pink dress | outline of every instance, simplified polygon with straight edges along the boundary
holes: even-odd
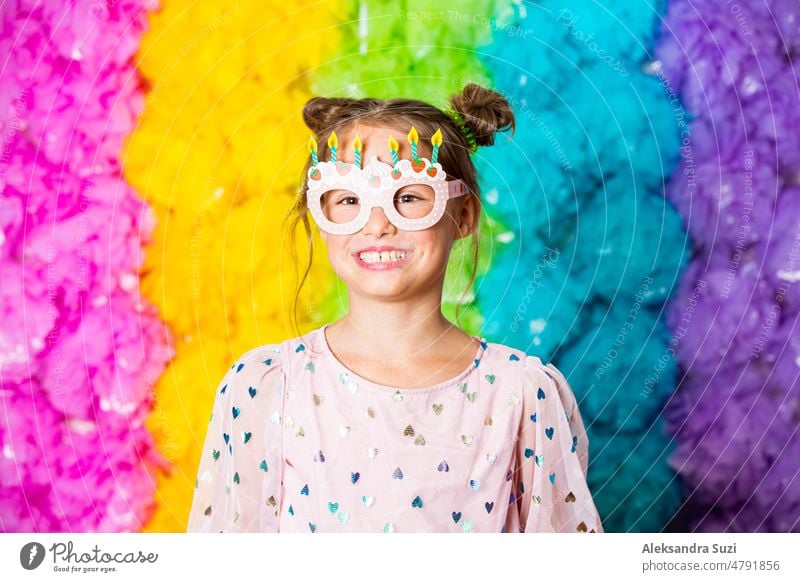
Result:
[[[395,388],[371,382],[353,373],[334,357],[325,340],[326,325],[298,338],[258,347],[240,356],[219,384],[200,462],[187,532],[604,532],[587,483],[588,440],[574,396],[564,376],[552,365],[502,344],[482,342],[472,364],[458,376],[440,384],[418,389]]]

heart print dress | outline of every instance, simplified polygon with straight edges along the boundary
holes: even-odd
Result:
[[[503,344],[486,342],[483,338],[471,365],[456,377],[436,385],[411,389],[378,384],[354,374],[333,355],[325,337],[325,325],[297,338],[253,348],[235,361],[218,385],[200,460],[187,527],[187,532],[451,532],[455,533],[604,532],[587,483],[588,441],[576,400],[564,376],[556,367]]]

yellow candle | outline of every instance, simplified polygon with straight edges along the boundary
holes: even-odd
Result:
[[[392,155],[393,161],[393,165],[396,165],[399,161],[397,152],[399,148],[399,144],[391,135],[388,141],[390,151]]]
[[[418,159],[417,152],[418,134],[415,128],[414,129],[413,125],[408,135],[408,140],[411,145],[412,153],[412,160],[417,161]]]
[[[337,160],[337,156],[336,149],[338,145],[338,139],[334,130],[329,137],[327,143],[331,151],[331,161],[336,162]]]
[[[437,163],[438,155],[438,151],[443,139],[442,133],[439,127],[433,135],[431,139],[431,143],[433,147],[431,160],[431,164]]]
[[[315,140],[313,136],[309,136],[308,147],[310,154],[311,152],[312,162],[315,167],[318,163],[317,150],[317,145]]]
[[[353,144],[354,150],[354,154],[355,162],[356,166],[360,168],[362,167],[361,160],[361,152],[363,145],[360,137],[356,134]]]

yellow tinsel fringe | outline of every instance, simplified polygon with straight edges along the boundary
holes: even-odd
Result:
[[[312,95],[305,74],[325,58],[335,39],[340,3],[330,2],[305,8],[300,2],[277,1],[225,3],[163,0],[159,11],[150,14],[150,26],[137,55],[137,65],[149,85],[145,108],[136,131],[130,137],[123,156],[125,177],[153,207],[159,221],[146,257],[141,287],[146,299],[156,305],[174,334],[177,356],[157,383],[155,408],[147,423],[162,454],[173,463],[171,471],[158,475],[157,510],[144,532],[184,532],[193,495],[197,468],[216,386],[234,359],[250,348],[295,336],[287,318],[295,288],[294,269],[288,259],[283,220],[295,198],[307,152],[301,108]],[[332,291],[335,278],[318,252],[309,300],[319,303]],[[321,323],[301,311],[301,333]],[[299,234],[297,252],[302,259],[307,254],[303,233]],[[315,248],[325,248],[318,239]]]

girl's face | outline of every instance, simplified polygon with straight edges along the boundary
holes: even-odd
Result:
[[[441,289],[451,248],[455,240],[468,235],[474,227],[477,214],[472,194],[448,200],[443,218],[431,228],[415,231],[405,231],[397,228],[389,220],[382,208],[373,208],[366,224],[359,232],[347,235],[336,235],[319,230],[327,246],[329,259],[334,270],[347,285],[351,292],[375,298],[381,297],[401,300],[431,289]],[[380,161],[392,164],[392,157],[387,145],[390,135],[400,144],[399,158],[411,159],[411,149],[406,136],[410,128],[403,130],[357,124],[339,137],[338,160],[353,164],[352,140],[357,132],[363,143],[362,163],[366,163],[374,154]],[[418,155],[430,158],[430,146],[419,140]]]

